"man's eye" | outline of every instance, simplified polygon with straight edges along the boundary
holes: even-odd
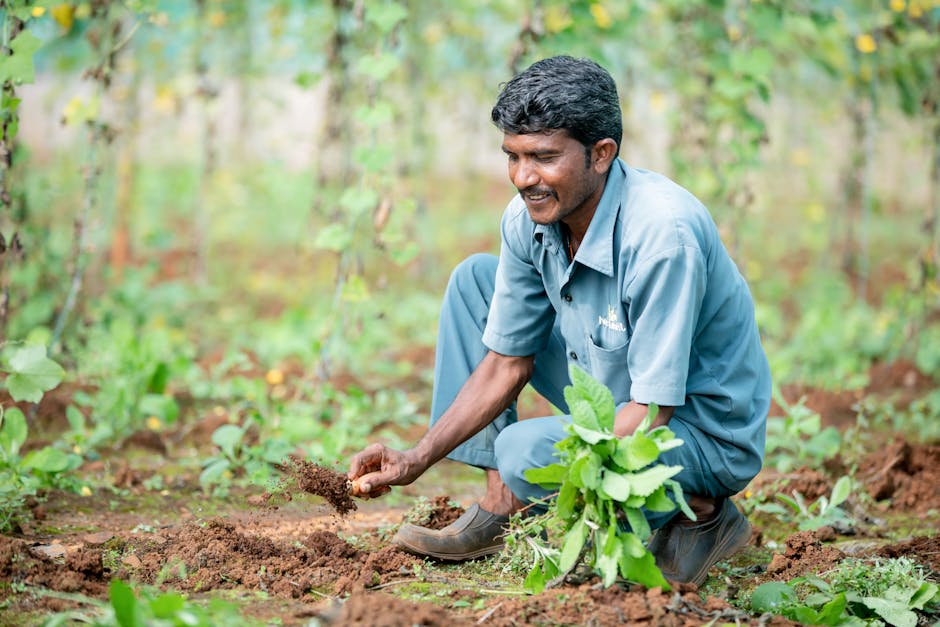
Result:
[[[549,163],[555,160],[555,156],[553,155],[549,156],[539,156],[535,158],[536,161],[540,163]]]

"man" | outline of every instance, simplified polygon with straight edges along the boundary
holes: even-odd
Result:
[[[746,283],[725,250],[707,210],[690,193],[661,175],[629,167],[618,158],[623,125],[614,79],[595,62],[563,56],[538,61],[504,86],[492,111],[492,121],[502,132],[510,179],[519,192],[503,214],[500,258],[476,254],[459,265],[449,281],[441,313],[430,429],[415,447],[402,453],[374,443],[352,458],[349,475],[359,496],[374,497],[411,482],[445,456],[486,470],[486,495],[448,528],[438,531],[405,524],[395,540],[410,552],[455,561],[499,552],[508,516],[547,491],[525,480],[525,470],[554,462],[554,443],[564,438],[567,415],[516,421],[514,401],[527,381],[557,408],[568,411],[563,395],[570,363],[582,367],[611,389],[617,404],[615,434],[631,434],[647,414],[649,403],[660,407],[652,426],[668,425],[685,444],[662,455],[662,462],[685,468],[677,477],[698,520],[673,512],[647,514],[656,533],[649,547],[667,579],[701,584],[711,566],[741,548],[750,538],[750,525],[728,497],[742,490],[761,468],[771,377],[754,320],[753,303]]]

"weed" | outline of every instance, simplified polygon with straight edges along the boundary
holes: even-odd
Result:
[[[923,568],[908,558],[902,558],[866,561],[846,558],[838,567],[819,575],[797,578],[788,583],[778,582],[765,583],[755,589],[751,597],[751,607],[754,611],[778,614],[805,624],[824,625],[876,625],[885,623],[899,627],[915,627],[918,623],[918,613],[934,615],[940,607],[940,590],[936,584],[927,580]]]
[[[758,510],[774,514],[787,522],[798,524],[800,530],[814,530],[827,525],[836,528],[845,528],[852,520],[841,506],[851,494],[852,488],[852,480],[848,477],[843,475],[835,484],[829,498],[822,496],[815,501],[808,504],[799,492],[793,491],[791,496],[777,493],[776,498],[784,504],[787,508],[775,503],[765,503],[756,506]]]
[[[770,417],[767,422],[766,457],[769,465],[782,472],[786,472],[799,465],[806,464],[816,467],[839,452],[841,437],[837,429],[830,426],[822,430],[820,415],[805,406],[805,398],[801,398],[792,405],[786,402],[779,390],[775,388],[773,393],[775,401],[784,411],[784,417]]]
[[[525,582],[526,589],[537,592],[558,575],[562,579],[584,559],[585,563],[601,576],[605,586],[611,586],[618,576],[651,587],[668,585],[644,544],[652,532],[643,510],[662,512],[674,510],[677,503],[684,513],[694,520],[695,516],[685,503],[681,488],[672,477],[682,470],[682,466],[668,466],[654,463],[661,453],[682,444],[667,427],[661,427],[646,432],[658,408],[650,405],[650,413],[634,434],[620,438],[612,434],[616,410],[612,392],[578,367],[572,366],[570,372],[572,384],[563,391],[573,419],[565,428],[571,435],[556,444],[560,463],[528,470],[525,478],[546,487],[559,487],[558,496],[551,502],[549,513],[561,521],[565,538],[558,556],[540,540],[529,540],[537,554],[536,562]]]

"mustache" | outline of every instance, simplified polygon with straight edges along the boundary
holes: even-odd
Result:
[[[528,195],[541,194],[548,194],[557,200],[558,198],[557,193],[553,189],[549,188],[545,188],[534,186],[522,189],[517,188],[517,192],[524,197]]]

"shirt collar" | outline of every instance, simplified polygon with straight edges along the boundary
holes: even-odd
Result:
[[[608,276],[613,276],[613,234],[621,203],[623,186],[626,178],[626,165],[618,157],[611,166],[604,190],[598,206],[575,256],[576,261]],[[561,224],[556,223],[551,225],[535,225],[534,237],[548,247],[561,246]]]

